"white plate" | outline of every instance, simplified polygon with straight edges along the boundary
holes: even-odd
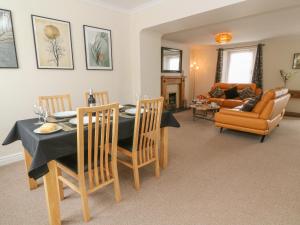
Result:
[[[35,129],[34,132],[34,133],[39,134],[51,134],[59,131],[63,128],[61,126],[57,125],[56,129],[50,132],[42,132],[41,133],[40,128]]]
[[[119,109],[121,109],[125,107],[123,105],[119,105]]]
[[[87,116],[86,115],[83,119],[83,121],[84,125],[88,125],[89,121],[89,117]],[[77,118],[73,118],[69,120],[69,124],[70,123],[74,125],[77,125]],[[96,118],[94,115],[92,118],[92,123],[95,123],[96,119]],[[99,118],[100,120],[100,117]]]
[[[73,117],[77,115],[76,111],[63,111],[61,112],[57,112],[53,114],[54,117],[59,118],[68,118]]]
[[[132,115],[135,115],[136,113],[136,108],[131,108],[126,110],[125,109],[125,113]],[[145,112],[144,111],[144,109],[141,109],[141,113]]]

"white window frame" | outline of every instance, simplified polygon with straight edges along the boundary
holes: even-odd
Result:
[[[223,68],[222,73],[221,82],[225,83],[229,83],[228,80],[229,71],[230,65],[230,58],[231,60],[230,54],[238,52],[242,52],[249,51],[253,52],[253,58],[251,71],[250,71],[252,76],[253,76],[253,73],[255,62],[257,50],[255,47],[250,47],[252,48],[247,47],[249,48],[240,48],[234,49],[224,50],[223,59]],[[250,80],[252,80],[252,77],[251,78]],[[235,83],[237,83],[236,81]]]

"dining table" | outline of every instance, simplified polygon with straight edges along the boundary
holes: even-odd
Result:
[[[37,187],[37,178],[43,178],[49,221],[49,225],[59,225],[61,224],[59,195],[57,175],[55,160],[61,157],[71,155],[76,153],[77,139],[77,131],[76,127],[67,126],[71,129],[64,129],[58,132],[47,134],[38,134],[33,131],[41,125],[37,125],[38,118],[32,118],[30,119],[20,120],[16,121],[2,145],[7,145],[16,141],[20,140],[22,143],[24,154],[24,159],[28,176],[28,182],[31,190]],[[179,123],[174,116],[172,112],[168,111],[163,111],[161,120],[160,143],[160,164],[163,169],[167,167],[168,161],[168,127],[180,127]],[[124,113],[120,113],[119,116],[118,140],[121,141],[129,138],[133,138],[135,120],[134,116],[125,115]],[[67,121],[66,124],[60,123],[62,126],[69,125]]]

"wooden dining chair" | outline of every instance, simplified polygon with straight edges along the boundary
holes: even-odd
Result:
[[[48,96],[39,96],[39,104],[45,109],[47,109],[49,115],[51,115],[55,113],[55,112],[64,111],[71,111],[72,109],[71,96],[68,94],[64,95],[60,95]]]
[[[117,166],[117,153],[118,131],[119,104],[110,104],[110,105],[95,107],[83,107],[77,109],[77,154],[69,156],[63,157],[57,160],[57,170],[59,187],[60,199],[64,199],[63,187],[63,183],[69,187],[74,191],[80,194],[83,213],[84,221],[88,221],[90,218],[87,195],[92,193],[107,185],[114,184],[115,199],[118,203],[121,199],[121,197]],[[76,184],[64,176],[62,176],[62,171],[64,172],[76,180]],[[84,117],[88,117],[88,123],[86,128],[84,124]],[[94,116],[96,122],[93,125],[92,117]]]
[[[96,105],[102,106],[100,105],[105,105],[109,104],[109,99],[108,92],[106,91],[101,91],[99,92],[93,92],[94,97],[96,101]],[[86,92],[84,93],[85,105],[88,106],[88,102],[89,92]]]
[[[152,163],[156,164],[155,165],[155,174],[158,178],[160,174],[159,161],[158,149],[160,130],[160,126],[163,104],[163,97],[156,99],[142,100],[137,102],[135,122],[134,133],[133,140],[131,139],[120,141],[118,145],[118,162],[132,169],[133,170],[134,184],[135,187],[138,191],[140,188],[139,169]]]

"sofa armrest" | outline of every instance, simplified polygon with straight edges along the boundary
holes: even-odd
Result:
[[[259,118],[259,114],[254,112],[247,112],[231,109],[224,109],[224,108],[219,111],[219,112],[225,114],[229,115],[242,117],[255,118]]]

